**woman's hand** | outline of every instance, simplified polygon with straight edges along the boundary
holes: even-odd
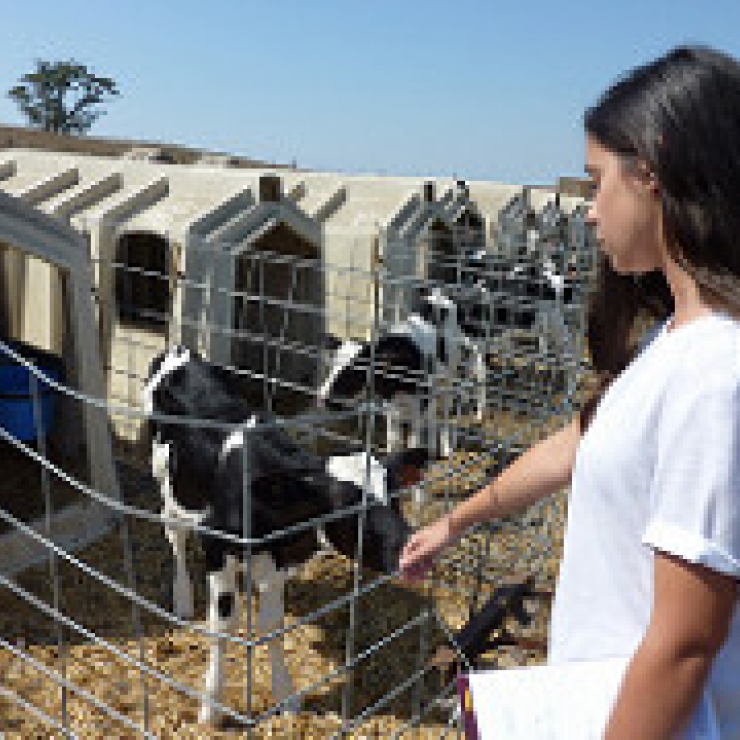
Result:
[[[401,577],[408,581],[419,580],[432,568],[437,557],[455,538],[452,529],[449,514],[418,531],[409,538],[401,553],[399,563]]]

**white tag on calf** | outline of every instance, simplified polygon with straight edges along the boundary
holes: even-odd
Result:
[[[387,471],[379,461],[370,456],[369,475],[368,477],[368,457],[366,452],[352,454],[331,457],[327,463],[326,469],[331,476],[339,480],[352,483],[361,489],[366,488],[369,481],[368,493],[378,501],[387,505],[388,501],[387,486]]]

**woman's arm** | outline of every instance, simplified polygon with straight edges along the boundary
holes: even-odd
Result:
[[[448,514],[436,522],[420,530],[410,538],[401,555],[400,564],[402,575],[410,579],[420,578],[432,566],[438,554],[463,534],[469,527],[482,522],[507,516],[524,509],[567,485],[570,480],[580,437],[578,417],[573,421],[523,453],[489,484],[458,505]]]
[[[653,616],[645,635],[628,668],[606,731],[605,740],[673,739],[698,705],[713,660],[728,635],[738,592],[736,579],[703,566],[689,563],[675,556],[655,551]]]
[[[461,503],[447,515],[453,539],[459,537],[471,526],[486,521],[505,517],[522,510],[565,487],[570,481],[580,436],[578,418],[532,447],[517,458],[489,484]]]

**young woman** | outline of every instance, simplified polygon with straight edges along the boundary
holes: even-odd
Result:
[[[489,485],[410,538],[401,556],[401,574],[410,579],[423,577],[441,551],[476,523],[511,514],[570,484],[568,523],[550,630],[549,662],[558,663],[618,656],[631,656],[606,732],[607,739],[674,738],[686,727],[703,696],[714,708],[722,738],[740,738],[740,619],[735,618],[740,574],[740,64],[723,54],[704,47],[680,47],[619,79],[585,115],[586,167],[596,186],[589,217],[596,230],[602,254],[597,287],[590,307],[587,338],[600,387],[597,393],[572,422],[522,455]],[[657,336],[639,351],[634,346],[641,315],[661,319]]]

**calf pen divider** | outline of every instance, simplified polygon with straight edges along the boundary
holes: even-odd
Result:
[[[82,475],[52,450],[25,444],[0,431],[0,443],[18,449],[40,484],[41,498],[53,498],[62,482],[71,489],[72,505],[61,510],[50,502],[41,518],[17,516],[0,496],[0,514],[15,542],[32,541],[40,559],[15,565],[0,539],[1,611],[16,618],[0,618],[0,676],[7,707],[0,707],[0,730],[32,732],[49,725],[69,736],[92,734],[157,737],[194,732],[209,647],[215,637],[228,650],[222,715],[249,735],[315,733],[329,738],[373,730],[382,736],[399,737],[413,727],[425,727],[441,736],[455,734],[457,718],[445,702],[456,694],[452,679],[435,686],[440,648],[453,646],[480,603],[491,618],[486,629],[510,628],[514,637],[493,636],[495,645],[515,639],[527,660],[542,654],[537,641],[547,609],[533,614],[535,634],[525,634],[516,626],[518,587],[545,593],[552,579],[542,543],[556,555],[560,509],[555,504],[532,511],[527,519],[472,530],[423,586],[408,586],[388,575],[372,576],[355,560],[328,551],[300,566],[287,583],[285,625],[258,630],[256,606],[266,598],[247,583],[244,616],[233,635],[207,627],[204,552],[191,540],[186,553],[193,574],[195,614],[192,620],[175,616],[170,603],[171,560],[163,524],[182,525],[162,518],[159,486],[150,473],[150,448],[139,396],[153,356],[183,340],[222,367],[244,399],[260,403],[275,420],[249,429],[237,426],[247,436],[280,427],[303,447],[326,455],[364,452],[385,456],[382,421],[389,402],[374,393],[377,366],[367,365],[368,388],[344,409],[316,409],[314,399],[334,357],[320,341],[323,332],[368,342],[407,320],[420,293],[441,289],[454,298],[460,284],[451,282],[453,272],[414,263],[414,274],[391,274],[388,256],[368,267],[351,257],[353,244],[348,238],[345,263],[333,265],[320,255],[290,254],[193,239],[186,248],[162,240],[166,258],[153,265],[128,262],[140,245],[131,239],[113,262],[95,261],[93,275],[109,273],[108,282],[121,291],[97,291],[96,323],[104,322],[107,394],[98,395],[51,384],[78,411],[105,412],[111,421],[116,477],[121,493]],[[565,353],[517,345],[508,356],[498,347],[487,355],[487,409],[482,423],[470,411],[476,389],[465,357],[455,375],[423,377],[425,402],[447,392],[438,420],[454,428],[452,453],[432,463],[422,484],[425,502],[415,502],[410,488],[395,497],[402,514],[414,527],[434,518],[478,486],[573,407],[572,380],[582,371],[578,341]],[[284,644],[287,664],[305,711],[286,716],[271,693],[267,656],[278,641]],[[79,539],[84,527],[65,537],[63,523],[99,509],[101,528],[90,527],[89,539]],[[360,506],[301,523],[306,532],[356,512],[366,517],[371,503],[365,499]],[[240,538],[247,549],[297,534],[288,528],[261,539]],[[496,265],[487,271],[490,306],[502,271]],[[578,340],[577,309],[572,307],[568,325]],[[445,234],[445,255],[455,254],[454,235]],[[520,583],[510,583],[511,561],[523,575]],[[210,421],[193,418],[184,423],[206,429]],[[529,367],[530,377],[507,367]],[[464,663],[465,651],[460,644],[454,653]],[[187,263],[206,267],[189,273]],[[131,301],[122,312],[115,301]]]

